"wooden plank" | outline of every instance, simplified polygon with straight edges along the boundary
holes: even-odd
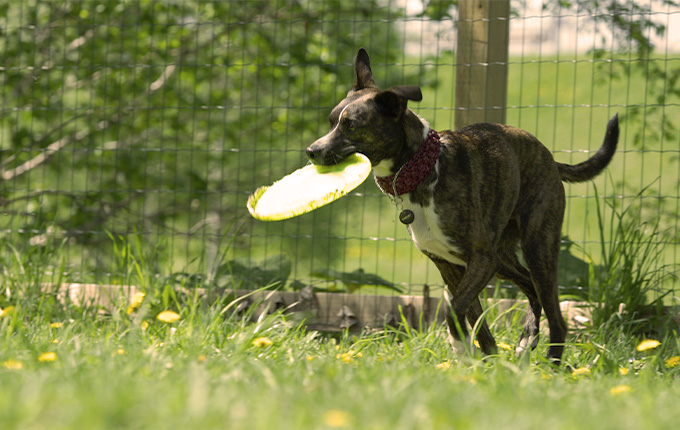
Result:
[[[195,291],[209,304],[221,299],[227,294],[235,294],[243,303],[243,309],[253,306],[252,317],[255,321],[277,310],[299,315],[299,319],[304,319],[308,328],[323,331],[340,331],[344,330],[357,331],[367,328],[382,328],[387,325],[398,326],[404,320],[413,328],[423,329],[433,324],[443,323],[446,307],[441,297],[406,296],[383,296],[352,294],[315,292],[310,288],[299,291],[260,291],[215,289],[211,290],[199,289]],[[47,284],[43,285],[43,291],[55,294],[60,301],[84,307],[97,306],[104,312],[110,312],[118,307],[126,305],[139,290],[134,286],[83,284],[72,283],[59,285]],[[563,301],[560,306],[570,327],[577,328],[588,322],[591,317],[591,307],[588,303]],[[513,320],[517,312],[525,314],[527,310],[527,300],[497,299],[487,299],[486,306],[495,306],[507,323]],[[196,290],[188,289],[187,293],[191,294]]]
[[[458,5],[456,68],[455,127],[459,128],[479,122],[505,123],[507,86],[507,73],[509,30],[509,19],[510,4],[509,0],[459,0]]]

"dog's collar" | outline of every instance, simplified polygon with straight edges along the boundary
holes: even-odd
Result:
[[[439,134],[434,130],[430,129],[426,139],[411,159],[401,167],[397,173],[392,175],[380,177],[374,176],[375,181],[379,188],[385,193],[394,196],[399,196],[410,192],[416,189],[420,184],[431,172],[439,158],[441,146]]]

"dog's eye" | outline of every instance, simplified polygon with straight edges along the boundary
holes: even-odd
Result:
[[[345,129],[349,131],[354,131],[356,127],[355,121],[349,118],[345,118],[342,120],[342,124]]]

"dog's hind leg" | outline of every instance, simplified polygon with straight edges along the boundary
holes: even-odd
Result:
[[[461,292],[458,287],[465,273],[465,268],[451,263],[442,259],[430,257],[440,272],[452,296],[451,301],[451,309],[446,315],[447,326],[449,333],[451,343],[454,350],[461,349],[455,345],[463,340],[460,339],[459,329],[463,333],[463,337],[467,337],[467,328],[462,317],[455,318],[451,311],[456,309],[457,301]],[[478,297],[474,297],[464,314],[463,314],[473,328],[482,317],[476,336],[481,349],[486,355],[497,354],[497,346],[487,322],[483,317],[483,310]]]
[[[522,334],[517,344],[516,351],[516,356],[518,356],[528,349],[535,349],[538,343],[539,337],[539,326],[541,311],[542,309],[528,270],[520,263],[516,255],[512,253],[502,262],[497,276],[513,283],[526,295],[530,307],[530,311],[526,319]]]
[[[550,332],[550,346],[548,352],[548,359],[556,364],[559,364],[564,348],[567,332],[567,325],[561,313],[559,301],[557,275],[561,233],[561,223],[564,211],[564,198],[560,199],[552,199],[544,200],[545,208],[536,208],[522,220],[523,230],[521,241],[521,247],[539,300],[548,321]],[[559,188],[554,189],[552,193],[564,192],[560,181]]]

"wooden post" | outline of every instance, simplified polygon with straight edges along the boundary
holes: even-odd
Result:
[[[461,0],[458,2],[457,41],[456,101],[455,127],[459,128],[478,122],[505,123],[509,29],[509,0]]]

